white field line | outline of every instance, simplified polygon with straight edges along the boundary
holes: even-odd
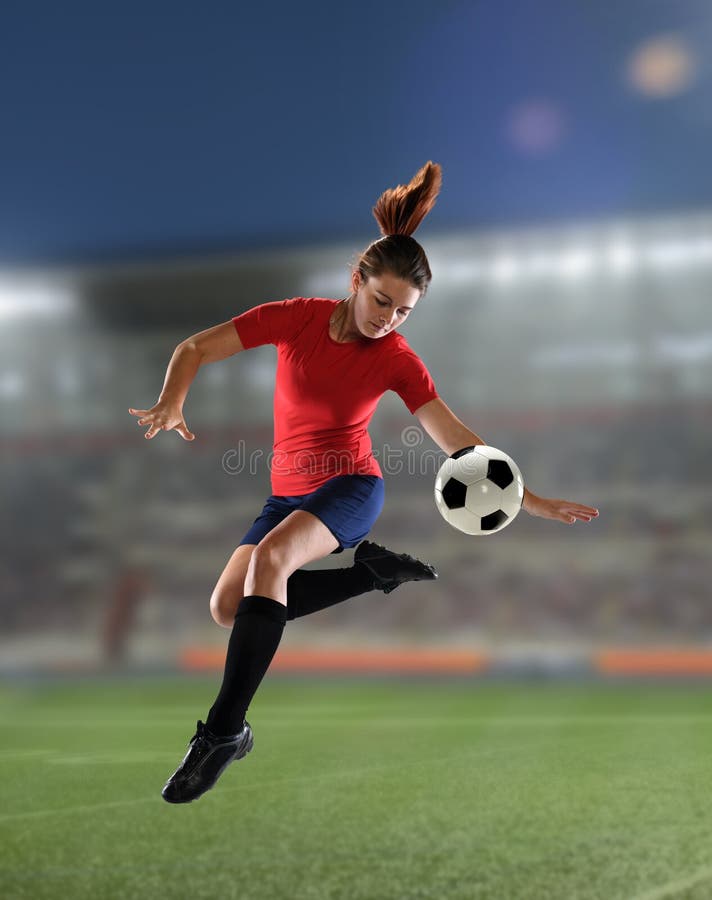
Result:
[[[369,726],[401,727],[421,723],[430,723],[442,725],[483,724],[490,726],[510,726],[619,725],[686,725],[710,723],[712,715],[680,716],[555,716],[445,717],[414,717],[371,719]],[[431,759],[396,763],[357,769],[299,776],[287,779],[269,780],[269,786],[311,782],[326,779],[361,776],[374,772],[408,768],[498,754],[498,750],[484,753],[480,750],[444,757],[438,756]],[[0,823],[58,815],[90,812],[156,801],[156,796],[53,809],[38,810],[0,815]],[[70,752],[65,755],[67,764],[102,764],[124,762],[134,763],[173,758],[167,751],[148,751],[140,754],[131,750],[125,758],[115,752],[110,755],[104,751],[78,756]],[[45,753],[53,755],[58,751],[4,751],[5,757],[11,759],[28,755],[38,756]],[[245,783],[235,788],[224,787],[220,792],[261,789],[264,783]],[[266,715],[260,717],[261,724],[293,726],[293,722],[283,721],[285,717],[272,720]],[[131,722],[131,726],[141,725],[154,727],[167,724],[164,720],[159,723],[151,721]],[[105,723],[92,720],[76,723],[90,728]],[[59,727],[76,727],[65,718],[55,723]],[[330,716],[328,721],[320,723],[329,728],[335,717]],[[63,754],[58,754],[58,759],[46,761],[61,764]],[[301,721],[314,721],[308,717],[295,715]],[[353,717],[345,715],[341,721],[353,722]],[[363,719],[354,724],[363,727]],[[46,727],[48,721],[42,720],[42,727]],[[111,719],[106,724],[116,724]]]
[[[641,894],[635,896],[630,900],[661,900],[673,896],[678,896],[679,892],[687,890],[696,886],[699,884],[712,879],[712,866],[707,866],[697,870],[686,878],[682,878],[671,881],[661,886]]]
[[[315,773],[286,778],[276,779],[270,778],[257,782],[242,783],[232,787],[224,786],[219,788],[221,794],[238,791],[257,791],[295,784],[318,782],[323,780],[357,778],[370,775],[376,772],[398,771],[439,764],[451,764],[457,761],[480,758],[499,756],[500,750],[470,751],[445,757],[441,755],[407,762],[400,761],[392,763],[323,773]],[[157,789],[151,796],[69,807],[4,814],[0,815],[0,826],[4,823],[60,815],[69,815],[93,812],[147,803],[162,804],[166,802],[159,798],[159,793]]]

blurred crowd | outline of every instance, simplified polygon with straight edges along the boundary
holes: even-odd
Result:
[[[605,642],[704,641],[712,639],[712,606],[709,602],[708,524],[712,519],[712,499],[704,450],[705,418],[679,408],[615,416],[605,427],[582,416],[573,438],[559,439],[562,423],[553,432],[492,425],[498,443],[520,461],[532,490],[598,505],[600,519],[571,527],[522,515],[501,534],[477,539],[456,532],[440,519],[432,499],[432,477],[427,474],[388,474],[386,506],[370,537],[434,563],[441,573],[437,583],[406,586],[389,595],[370,594],[299,622],[299,636],[353,627],[378,640],[457,640],[463,633],[485,641]],[[135,629],[183,638],[209,622],[208,600],[219,573],[269,493],[267,469],[232,474],[222,465],[227,435],[207,433],[192,445],[165,433],[148,445],[138,431],[106,440],[103,454],[78,442],[47,454],[38,447],[7,459],[3,509],[5,550],[0,573],[0,612],[5,636],[58,632],[73,635],[101,635],[106,655],[122,655]],[[351,565],[350,550],[311,567]],[[262,430],[242,431],[249,447],[257,448]],[[388,422],[377,437],[397,441]],[[662,422],[676,442],[659,440]]]
[[[361,597],[289,626],[294,640],[357,634],[369,641],[700,642],[712,639],[710,536],[712,497],[709,474],[712,365],[712,336],[708,322],[712,217],[692,216],[627,225],[624,241],[649,253],[664,239],[668,263],[618,265],[574,274],[564,264],[577,247],[612,245],[620,264],[620,234],[603,223],[594,235],[537,231],[523,236],[467,236],[431,242],[436,275],[423,307],[408,319],[406,336],[431,371],[443,399],[472,430],[516,459],[532,492],[598,506],[600,518],[570,527],[521,515],[504,532],[475,539],[451,529],[438,515],[431,490],[441,454],[392,392],[383,397],[369,430],[386,478],[386,506],[370,538],[436,564],[440,580]],[[162,433],[148,443],[127,408],[149,408],[157,397],[172,350],[181,339],[260,302],[303,295],[345,296],[348,251],[335,245],[291,255],[267,254],[246,261],[84,272],[72,280],[73,309],[45,322],[18,314],[0,330],[0,454],[3,465],[0,574],[1,636],[14,643],[47,636],[55,643],[98,641],[106,658],[122,659],[137,641],[166,641],[173,648],[195,640],[225,641],[207,611],[210,594],[226,562],[270,493],[267,457],[271,445],[275,349],[267,346],[200,369],[185,404],[186,419],[197,440]],[[525,276],[511,265],[531,256],[550,260],[552,269]],[[349,566],[348,551],[311,566]]]

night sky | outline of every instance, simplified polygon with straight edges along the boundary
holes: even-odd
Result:
[[[382,189],[407,181],[428,158],[443,165],[443,193],[423,228],[430,233],[709,207],[712,202],[712,66],[712,2],[698,0],[496,0],[485,2],[402,0],[247,4],[160,2],[14,4],[3,12],[0,30],[0,89],[3,113],[0,146],[0,263],[6,266],[157,258],[351,238],[368,241],[379,235],[370,210]]]

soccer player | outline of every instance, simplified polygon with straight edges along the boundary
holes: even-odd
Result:
[[[236,549],[216,585],[209,604],[216,623],[231,628],[222,686],[204,724],[200,720],[184,759],[164,787],[161,795],[170,803],[191,802],[213,786],[227,765],[251,751],[254,737],[244,716],[279,644],[287,620],[303,616],[371,590],[390,591],[404,582],[437,578],[434,567],[365,540],[380,512],[384,497],[382,472],[373,455],[367,428],[381,396],[389,389],[396,391],[438,446],[447,453],[485,442],[458,419],[439,396],[427,368],[398,331],[427,290],[432,275],[424,250],[411,235],[435,203],[441,184],[441,167],[428,161],[408,184],[384,191],[372,210],[383,235],[361,254],[352,272],[350,297],[340,300],[298,297],[264,304],[182,341],[173,354],[158,402],[149,410],[129,409],[151,440],[160,430],[175,430],[186,440],[194,440],[181,411],[188,389],[200,366],[266,343],[276,344],[278,354],[274,407],[274,445],[271,472],[272,494]],[[540,498],[525,488],[523,506],[530,514],[571,524],[598,516],[597,509],[565,500]],[[355,546],[354,565],[343,569],[314,571],[299,568],[307,563]]]

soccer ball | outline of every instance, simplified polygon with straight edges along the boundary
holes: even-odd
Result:
[[[446,521],[458,530],[471,535],[486,535],[495,533],[510,524],[521,509],[524,493],[524,482],[519,468],[509,456],[499,449],[485,445],[464,447],[445,460],[436,476],[434,494],[437,508]]]

